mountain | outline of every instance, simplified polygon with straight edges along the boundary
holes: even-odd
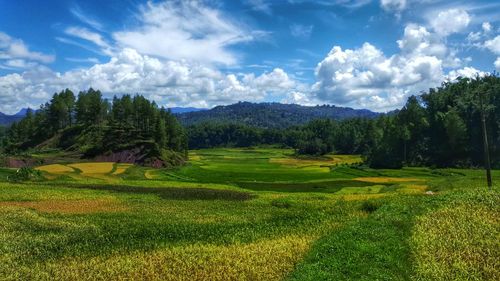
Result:
[[[0,126],[7,126],[15,122],[19,121],[26,115],[27,109],[21,109],[19,112],[13,115],[8,115],[1,112],[0,113]]]
[[[10,115],[0,112],[0,126],[7,126],[13,123],[14,122],[20,121],[21,119],[25,117],[29,108],[22,108],[22,109],[18,111],[18,112],[12,115]],[[35,113],[37,110],[30,109]]]
[[[173,108],[168,108],[170,109],[172,113],[177,114],[193,112],[204,111],[209,109],[204,108],[186,107],[171,107]]]
[[[218,106],[208,110],[193,112],[180,113],[175,114],[182,125],[187,126],[205,122],[238,123],[264,128],[284,128],[296,125],[304,124],[312,120],[326,118],[339,120],[357,117],[374,118],[380,114],[364,109],[360,110],[344,107],[339,107],[331,105],[311,106],[303,106],[295,104],[267,103],[260,103],[240,102],[235,104],[224,106]]]
[[[22,108],[20,111],[13,115],[11,116],[22,117],[26,116],[27,112],[28,112],[29,108]]]

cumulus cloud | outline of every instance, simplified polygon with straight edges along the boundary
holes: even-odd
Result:
[[[397,41],[399,47],[404,54],[414,56],[430,55],[442,58],[446,56],[448,51],[446,46],[443,42],[442,39],[427,30],[425,27],[414,24],[410,24],[405,27],[404,32],[403,38]]]
[[[237,56],[226,47],[238,43],[253,40],[257,37],[262,35],[262,32],[253,33],[248,31],[243,27],[235,22],[225,17],[217,10],[203,5],[195,1],[176,1],[172,2],[155,3],[151,2],[143,6],[139,15],[140,26],[134,30],[117,32],[112,35],[120,46],[133,48],[142,53],[168,59],[179,60],[183,59],[207,63],[214,63],[233,64],[237,62]]]
[[[327,56],[317,65],[315,73],[317,81],[312,88],[313,93],[322,101],[362,108],[367,108],[384,111],[401,106],[409,95],[418,93],[440,84],[446,76],[443,69],[447,67],[455,67],[460,64],[460,60],[454,56],[453,52],[449,50],[443,42],[443,38],[429,31],[425,27],[409,24],[405,29],[403,37],[397,41],[400,52],[388,57],[380,50],[369,43],[364,43],[361,48],[344,50],[339,46],[334,46]],[[455,73],[464,75],[467,71],[476,73],[473,68],[465,68]]]
[[[500,71],[500,57],[497,57],[497,58],[494,63],[494,65],[497,71]]]
[[[495,54],[500,55],[500,35],[497,35],[495,38],[485,41],[484,46],[485,47]]]
[[[11,37],[5,33],[0,32],[0,64],[4,59],[8,62],[5,64],[15,67],[24,67],[28,65],[32,65],[36,62],[37,63],[52,63],[55,59],[55,55],[49,55],[38,52],[30,51],[28,47],[22,40]]]
[[[390,56],[385,55],[381,50],[369,43],[364,43],[360,48],[350,49],[344,49],[339,46],[334,46],[328,54],[317,66],[315,71],[316,81],[312,87],[312,92],[316,98],[324,102],[382,111],[390,110],[402,106],[409,95],[416,94],[440,85],[443,80],[453,81],[458,77],[474,77],[478,75],[482,76],[487,73],[470,66],[464,66],[468,59],[461,60],[456,55],[458,51],[446,45],[447,39],[439,29],[429,30],[425,27],[415,24],[409,24],[405,27],[403,36],[397,42],[400,51]],[[496,54],[500,54],[500,35],[481,44]],[[444,33],[456,32],[462,29],[448,28]],[[488,24],[482,26],[483,32],[488,32]],[[500,57],[495,63],[497,70],[500,66]]]
[[[319,102],[312,96],[308,93],[301,92],[299,91],[293,91],[283,99],[281,101],[282,103],[291,104],[298,104],[308,106],[313,106],[319,104]]]
[[[209,67],[184,61],[168,61],[140,54],[135,50],[126,48],[110,59],[108,63],[96,64],[89,68],[74,70],[63,73],[55,72],[45,67],[35,67],[20,74],[12,74],[0,77],[0,93],[5,94],[0,96],[0,111],[13,113],[19,108],[25,106],[26,101],[30,102],[29,106],[35,106],[48,100],[53,93],[65,88],[69,88],[75,91],[83,90],[92,87],[100,90],[107,95],[130,93],[138,93],[143,94],[163,105],[184,105],[204,107],[208,107],[219,104],[228,104],[243,100],[261,101],[270,95],[277,94],[290,93],[294,91],[296,84],[282,69],[277,68],[270,72],[266,72],[260,75],[248,74],[237,75],[224,73]]]
[[[313,89],[321,100],[356,107],[366,107],[378,110],[386,110],[400,105],[409,94],[415,93],[437,83],[442,80],[442,65],[440,60],[433,56],[421,56],[413,57],[393,56],[388,58],[378,49],[366,42],[361,48],[353,50],[348,49],[344,51],[336,45],[322,62],[317,65],[316,74],[318,82],[314,84]]]
[[[446,80],[450,80],[452,81],[458,78],[459,77],[469,78],[473,78],[477,76],[485,76],[487,73],[474,68],[475,67],[463,67],[465,68],[450,71],[450,73],[446,76]]]
[[[461,32],[466,29],[471,21],[469,14],[465,10],[461,9],[451,9],[447,10],[441,11],[436,15],[432,15],[430,20],[430,24],[436,33],[443,36],[447,36],[451,34]]]

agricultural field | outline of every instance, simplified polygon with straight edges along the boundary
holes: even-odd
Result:
[[[17,171],[9,169],[0,169],[0,280],[500,280],[500,170],[493,171],[494,187],[489,192],[485,186],[483,170],[456,169],[404,168],[400,170],[376,170],[365,167],[359,155],[329,155],[319,158],[295,158],[292,150],[268,148],[210,149],[189,151],[189,164],[178,169],[155,169],[119,163],[65,162],[37,167],[42,177],[28,181],[14,182],[7,180]]]

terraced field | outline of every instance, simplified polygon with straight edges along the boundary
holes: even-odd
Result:
[[[482,170],[407,168],[400,170],[372,170],[357,164],[363,162],[359,156],[331,155],[321,158],[297,159],[291,150],[254,148],[250,149],[215,149],[190,151],[190,165],[174,170],[160,170],[117,163],[62,163],[38,167],[44,178],[36,181],[12,183],[5,180],[14,170],[2,169],[0,173],[0,280],[316,280],[500,280],[500,255],[500,191],[500,171],[494,171],[494,179],[497,184],[492,191],[485,190]]]

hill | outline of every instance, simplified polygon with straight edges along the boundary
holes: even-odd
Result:
[[[340,120],[358,117],[375,118],[380,114],[364,109],[360,110],[344,107],[339,107],[332,105],[310,106],[303,106],[295,104],[265,103],[240,102],[235,104],[224,106],[218,106],[208,110],[175,114],[182,125],[187,126],[208,122],[231,123],[238,123],[263,128],[285,128],[297,125],[301,125],[316,119],[333,119]]]
[[[139,95],[134,96],[124,95],[120,98],[114,97],[112,101],[103,98],[101,92],[90,89],[75,96],[69,89],[53,95],[52,99],[35,112],[30,111],[20,112],[22,120],[12,123],[0,140],[0,152],[10,155],[19,155],[34,151],[55,150],[73,154],[78,154],[85,158],[103,161],[123,162],[141,164],[155,167],[174,166],[183,162],[186,155],[186,138],[182,127],[171,113],[164,108],[160,108],[154,103]]]

